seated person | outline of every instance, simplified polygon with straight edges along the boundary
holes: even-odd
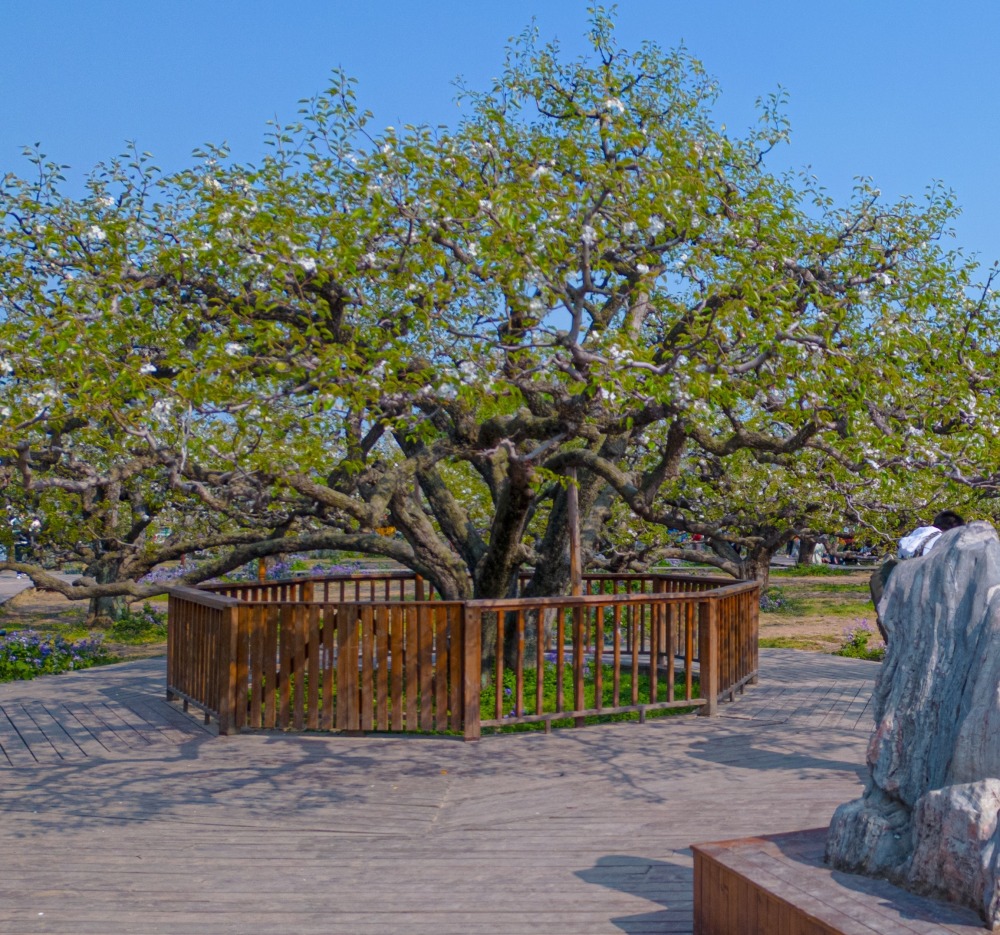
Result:
[[[879,603],[890,574],[899,560],[905,560],[926,555],[933,549],[943,532],[962,526],[965,522],[960,515],[950,510],[945,510],[936,514],[930,526],[920,526],[899,541],[898,559],[890,558],[873,573],[870,580],[870,591],[876,614],[876,622],[884,641],[888,642],[887,635],[883,627],[878,610]]]
[[[938,513],[934,518],[930,526],[920,526],[899,541],[898,559],[906,559],[923,556],[932,550],[943,532],[964,525],[964,520],[956,512],[946,510]]]

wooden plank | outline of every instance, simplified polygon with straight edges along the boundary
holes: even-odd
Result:
[[[310,730],[318,730],[320,725],[320,694],[321,672],[320,662],[322,653],[320,633],[320,605],[313,603],[307,609],[307,624],[308,628],[307,651],[308,677],[308,695],[307,704],[308,714],[306,727]],[[312,587],[309,594],[312,596]]]
[[[292,725],[295,730],[300,731],[305,729],[305,706],[307,671],[306,666],[306,650],[308,619],[308,608],[299,603],[291,607],[292,645],[292,667],[290,675],[293,680],[293,702]]]
[[[716,603],[713,599],[700,602],[698,612],[700,645],[699,653],[700,663],[700,687],[701,697],[706,700],[706,705],[699,709],[699,714],[709,716],[718,715],[718,694],[719,688],[718,665],[718,631],[716,617]]]
[[[663,605],[655,604],[649,607],[650,614],[649,619],[649,702],[656,704],[659,700],[658,690],[659,686],[659,662],[660,650],[659,639],[661,631],[660,613]]]
[[[406,616],[403,608],[395,607],[390,609],[389,615],[390,637],[390,657],[391,728],[394,732],[403,730],[404,675],[405,670],[404,641],[405,622]]]
[[[581,606],[575,606],[572,611],[573,619],[573,630],[572,634],[573,644],[573,700],[574,710],[578,711],[586,709],[585,692],[585,679],[584,675],[585,661],[584,628],[584,617],[585,609]],[[573,724],[578,727],[584,726],[584,718],[576,717]]]
[[[435,692],[434,729],[438,731],[447,730],[449,725],[448,708],[449,649],[448,642],[448,606],[435,608],[434,621],[435,671],[434,680]]]
[[[631,705],[639,704],[639,656],[641,648],[639,612],[640,608],[635,604],[628,606],[629,644],[631,648]]]
[[[465,740],[470,741],[478,740],[481,734],[480,721],[480,700],[482,661],[481,654],[481,638],[482,628],[480,616],[466,604],[463,613],[462,633],[463,655],[463,735]]]
[[[406,609],[405,648],[405,719],[403,727],[408,731],[418,731],[418,703],[420,688],[419,676],[420,672],[420,646],[421,632],[418,620],[419,608],[424,605],[418,604]]]
[[[615,708],[620,704],[621,658],[622,605],[615,603],[613,611],[613,687],[612,704]]]
[[[556,644],[555,648],[556,656],[555,660],[556,674],[556,688],[555,709],[557,713],[565,710],[564,695],[564,684],[563,675],[564,671],[565,615],[564,611],[561,607],[556,609]]]
[[[505,617],[502,611],[498,610],[493,612],[496,616],[496,633],[495,652],[493,672],[493,680],[495,688],[495,718],[500,719],[504,718],[505,688],[504,678],[505,664]]]
[[[236,640],[236,669],[233,699],[234,707],[234,728],[238,732],[246,726],[248,718],[250,671],[250,655],[249,612],[251,608],[242,606],[237,609],[235,618]]]
[[[292,616],[293,608],[286,604],[280,604],[278,608],[280,621],[278,633],[278,692],[279,698],[277,726],[281,729],[288,729],[291,725],[291,692],[294,675],[294,629]]]
[[[277,724],[277,710],[278,654],[278,635],[280,623],[280,607],[274,604],[265,607],[264,648],[263,669],[264,673],[263,708],[263,728],[274,728]]]
[[[525,628],[524,609],[519,609],[515,615],[515,643],[516,651],[515,674],[515,713],[520,718],[524,713],[525,639]]]
[[[536,685],[534,714],[543,714],[544,704],[545,642],[544,632],[546,611],[539,608],[533,611],[535,624],[536,642]]]
[[[389,691],[388,682],[390,661],[389,644],[389,609],[384,606],[378,606],[375,611],[375,629],[376,701],[376,728],[381,731],[389,730]]]
[[[374,651],[375,647],[374,628],[374,606],[366,606],[361,609],[360,619],[361,641],[361,664],[359,706],[360,730],[370,731],[374,728],[375,718],[374,674]]]
[[[349,719],[349,699],[355,692],[357,664],[354,658],[349,658],[350,635],[351,627],[348,616],[350,609],[347,605],[341,603],[335,606],[336,620],[337,659],[336,670],[337,677],[336,710],[336,727],[340,730],[353,730],[357,728]]]
[[[595,702],[594,707],[599,711],[603,706],[603,697],[604,689],[603,674],[604,624],[606,609],[598,606],[595,610],[596,617],[595,630],[594,668]]]
[[[249,713],[249,725],[253,728],[263,727],[263,704],[265,677],[264,661],[265,657],[265,638],[266,622],[264,609],[258,606],[254,606],[243,611],[249,630],[250,653],[249,668],[250,708]]]
[[[462,699],[464,688],[462,674],[463,643],[462,638],[462,606],[456,603],[448,606],[447,611],[449,670],[449,687],[448,706],[449,710],[448,729],[457,732],[463,730],[462,715],[463,704]]]
[[[328,602],[322,605],[322,639],[323,693],[320,717],[320,730],[332,730],[340,726],[337,716],[335,681],[337,669],[337,606]]]
[[[422,731],[434,730],[433,712],[434,698],[434,648],[433,644],[435,608],[430,604],[419,606],[417,616],[420,635],[420,705],[419,726]]]

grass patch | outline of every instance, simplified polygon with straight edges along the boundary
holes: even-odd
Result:
[[[868,584],[848,583],[817,582],[809,585],[809,590],[816,592],[836,594],[845,594],[854,593],[860,596],[867,597],[870,593]]]
[[[161,642],[167,639],[167,616],[165,612],[157,611],[147,601],[141,611],[124,610],[106,632],[108,637],[115,642],[127,645],[140,645]]]
[[[786,577],[790,578],[819,576],[824,577],[834,577],[866,571],[874,570],[875,565],[871,567],[852,565],[827,565],[796,565],[777,568],[771,568],[770,577]]]
[[[872,613],[872,605],[870,600],[834,601],[811,598],[801,598],[791,601],[794,611],[782,611],[795,613],[806,616],[822,616],[857,617]]]
[[[827,645],[817,640],[808,638],[786,637],[774,637],[772,638],[760,638],[758,643],[759,647],[764,648],[794,649],[799,650],[821,651],[827,648]]]
[[[553,712],[557,709],[557,690],[556,667],[553,662],[544,666],[542,713]],[[516,672],[504,669],[502,709],[505,717],[513,716],[516,705]],[[538,714],[535,708],[537,669],[525,669],[523,674],[524,686],[524,716]],[[679,701],[685,699],[685,686],[683,681],[675,683],[672,699],[664,674],[658,680],[656,702]],[[481,692],[481,719],[492,720],[496,718],[496,685],[488,684]],[[604,707],[614,706],[613,687],[613,666],[603,664],[601,668],[602,682],[601,700]],[[596,704],[596,682],[593,663],[585,668],[584,697],[583,708],[594,708]],[[583,718],[586,724],[638,720],[639,712],[622,712],[605,715],[590,715]],[[632,704],[632,672],[620,671],[619,706]],[[535,730],[544,730],[544,721],[483,728],[495,732],[511,732]],[[563,707],[571,706],[573,695],[573,668],[568,665],[563,668]],[[649,673],[639,673],[637,688],[639,703],[652,704]],[[647,718],[689,713],[695,708],[681,708],[650,710],[645,713]],[[551,721],[552,727],[568,727],[574,724],[573,718],[560,718]],[[699,698],[699,684],[695,678],[692,689],[692,697]]]

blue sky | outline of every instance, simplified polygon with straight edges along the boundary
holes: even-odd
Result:
[[[506,41],[535,18],[543,38],[559,38],[568,53],[583,48],[587,0],[284,0],[3,0],[0,14],[0,172],[26,173],[21,147],[39,142],[48,156],[72,166],[71,187],[92,164],[121,151],[126,140],[134,140],[168,170],[187,164],[192,150],[204,142],[228,142],[241,162],[258,158],[268,119],[293,120],[298,100],[322,90],[334,65],[357,77],[359,102],[375,113],[376,125],[451,122],[458,116],[453,80],[460,74],[471,87],[483,87],[499,69]],[[622,0],[618,8],[618,39],[629,49],[648,38],[669,49],[682,41],[722,84],[718,119],[738,131],[754,120],[754,100],[781,87],[788,91],[792,139],[771,165],[810,168],[835,196],[844,197],[857,175],[871,176],[887,196],[920,195],[930,182],[940,180],[953,189],[964,213],[956,225],[957,245],[989,262],[1000,257],[1000,185],[994,160],[1000,134],[1000,4],[968,0],[838,0],[834,3],[730,0]]]

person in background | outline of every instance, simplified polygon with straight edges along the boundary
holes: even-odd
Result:
[[[931,525],[919,527],[900,540],[898,551],[898,559],[908,559],[925,555],[932,550],[943,532],[962,526],[964,522],[961,516],[953,511],[946,510],[938,513],[934,518]]]
[[[966,521],[958,514],[950,509],[938,512],[929,526],[920,526],[899,541],[898,558],[890,558],[879,567],[871,576],[870,585],[871,598],[875,607],[876,621],[884,641],[888,642],[888,638],[881,621],[878,608],[886,584],[892,571],[899,561],[925,556],[934,548],[943,532],[963,526]]]

